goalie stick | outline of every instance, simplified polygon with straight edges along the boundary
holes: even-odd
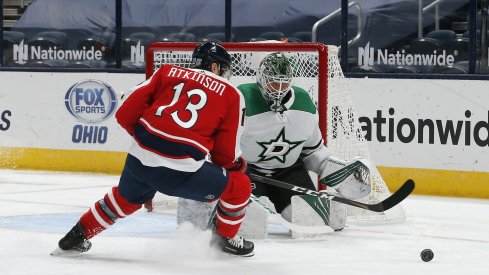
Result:
[[[254,174],[250,174],[250,178],[254,180],[278,187],[295,191],[299,193],[313,195],[318,197],[325,198],[345,204],[364,209],[376,212],[383,212],[395,206],[405,199],[415,188],[415,184],[413,180],[409,179],[395,192],[390,196],[384,200],[378,203],[374,204],[368,204],[348,199],[334,195],[316,191],[301,187],[281,181]]]

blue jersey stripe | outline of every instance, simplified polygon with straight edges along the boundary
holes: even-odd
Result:
[[[140,124],[138,124],[135,128],[134,134],[139,143],[143,146],[151,149],[164,155],[168,157],[183,158],[188,156],[196,160],[201,160],[205,158],[206,154],[197,148],[193,146],[186,144],[168,140],[154,134],[148,131],[145,127]]]

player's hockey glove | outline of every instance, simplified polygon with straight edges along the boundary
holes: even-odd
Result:
[[[239,158],[235,160],[232,167],[227,170],[232,171],[236,171],[241,172],[246,174],[248,169],[247,169],[248,167],[246,161],[240,156]]]

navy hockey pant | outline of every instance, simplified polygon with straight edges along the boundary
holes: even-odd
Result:
[[[204,162],[203,166],[195,172],[185,172],[174,170],[164,167],[149,167],[142,165],[138,159],[128,154],[125,166],[120,179],[119,186],[119,191],[122,196],[131,203],[136,204],[142,204],[151,199],[157,191],[169,195],[199,201],[210,201],[214,200],[220,196],[226,186],[228,179],[228,173],[220,167],[208,162]]]

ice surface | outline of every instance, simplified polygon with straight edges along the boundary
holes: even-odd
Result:
[[[0,170],[0,274],[5,275],[51,275],[142,274],[146,275],[159,274],[323,274],[341,275],[346,274],[489,274],[489,200],[411,196],[402,204],[408,217],[404,224],[368,226],[348,223],[344,230],[316,239],[291,239],[284,228],[273,224],[269,228],[272,233],[268,239],[255,241],[255,257],[243,258],[224,255],[209,248],[210,233],[198,231],[188,226],[177,231],[174,213],[147,213],[141,210],[118,223],[92,240],[93,246],[90,251],[82,255],[67,258],[50,256],[58,241],[74,224],[81,214],[118,182],[117,176],[87,174]],[[422,262],[420,252],[426,248],[432,249],[435,255],[431,262]]]

